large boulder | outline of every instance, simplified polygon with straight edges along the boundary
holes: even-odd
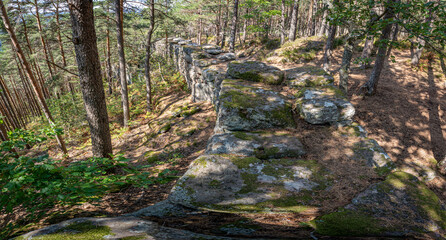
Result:
[[[306,121],[312,124],[348,124],[352,122],[352,119],[355,113],[355,107],[352,105],[341,91],[333,87],[325,87],[323,88],[303,88],[298,94],[298,99],[296,104],[301,116]]]
[[[250,131],[262,129],[291,127],[295,127],[291,106],[286,102],[284,97],[278,93],[252,84],[246,81],[226,79],[222,82],[217,109],[217,121],[215,129],[217,133],[232,131]]]
[[[353,199],[351,204],[336,212],[323,216],[311,223],[321,235],[338,236],[374,236],[397,237],[415,237],[418,239],[445,239],[446,221],[446,210],[445,206],[437,196],[426,185],[421,182],[414,176],[404,172],[396,172],[389,175],[384,182],[371,185],[370,187]]]
[[[311,207],[299,202],[309,198],[313,189],[323,190],[329,186],[330,173],[314,161],[301,160],[290,158],[261,160],[255,157],[250,157],[225,154],[217,154],[215,155],[203,155],[197,159],[190,165],[188,170],[178,181],[168,198],[169,202],[192,208],[234,212],[302,212]]]
[[[253,61],[248,61],[246,62],[232,62],[228,64],[228,70],[227,72],[229,76],[236,79],[240,79],[257,82],[262,82],[266,84],[277,85],[281,84],[284,79],[284,73],[280,69],[266,64],[261,62]]]
[[[299,157],[305,153],[303,146],[299,139],[289,133],[282,131],[273,131],[269,132],[266,131],[262,132],[257,132],[253,133],[247,132],[235,132],[219,134],[215,134],[209,141],[206,151],[206,154],[230,154],[248,156],[254,156],[260,159],[269,159],[289,157]]]
[[[300,67],[286,70],[286,74],[288,81],[288,85],[300,88],[305,87],[309,87],[328,86],[333,85],[334,81],[333,77],[325,71],[318,67],[308,66],[306,67]]]
[[[227,53],[217,56],[217,59],[221,61],[229,61],[234,60],[236,59],[236,55],[233,53]]]

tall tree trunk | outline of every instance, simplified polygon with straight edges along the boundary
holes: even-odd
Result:
[[[337,26],[335,25],[330,25],[329,30],[329,35],[327,36],[327,40],[324,53],[323,62],[323,69],[326,71],[328,71],[330,66],[330,61],[332,57],[332,52],[334,44],[334,40],[336,35]]]
[[[152,92],[151,81],[151,62],[150,64],[151,56],[151,41],[154,29],[155,29],[155,5],[154,0],[150,0],[150,13],[151,11],[150,20],[151,20],[150,25],[147,36],[146,47],[146,51],[145,70],[146,92],[146,96],[147,110],[148,112],[152,110],[152,95],[151,90]]]
[[[318,36],[322,36],[326,34],[327,30],[327,22],[328,10],[326,9],[329,5],[330,4],[324,3],[323,6],[324,9],[323,14],[321,21],[321,25],[318,34]]]
[[[53,80],[54,75],[53,74],[53,70],[51,64],[48,62],[50,61],[49,58],[48,50],[45,39],[44,39],[40,16],[39,12],[38,1],[36,0],[34,0],[35,9],[36,13],[35,13],[37,25],[39,33],[39,35],[42,46],[44,52],[44,56],[47,64],[50,75],[50,76]]]
[[[234,52],[235,46],[236,36],[237,32],[238,14],[238,10],[239,0],[234,0],[233,11],[232,23],[230,40],[229,45],[230,52]]]
[[[27,60],[18,42],[17,38],[13,29],[9,21],[5,7],[2,0],[0,0],[0,12],[5,28],[9,35],[11,39],[12,44],[16,51],[19,58],[24,66],[26,74],[33,87],[34,92],[45,115],[51,127],[55,126],[54,120],[49,110],[40,88],[31,69],[30,65]],[[67,152],[63,138],[59,135],[56,135],[56,138],[63,152],[66,154]]]
[[[222,31],[221,48],[223,49],[225,47],[226,41],[225,43],[226,39],[226,31],[229,19],[229,0],[227,0],[226,9],[226,13],[224,19],[223,27]]]
[[[365,68],[370,68],[371,66],[370,62],[370,57],[373,50],[373,47],[374,37],[369,35],[370,36],[367,36],[364,46],[361,56],[362,62],[360,67],[364,69]]]
[[[294,0],[293,9],[291,19],[291,21],[289,33],[289,41],[294,41],[296,38],[297,28],[298,16],[299,0]]]
[[[243,31],[243,43],[244,45],[247,39],[247,33],[248,19],[245,18],[244,20]],[[249,13],[249,9],[250,8],[246,7],[246,12],[244,13],[248,14]]]
[[[73,39],[79,73],[80,84],[83,96],[84,104],[90,129],[93,155],[96,157],[110,158],[112,154],[112,148],[109,124],[104,91],[101,75],[101,66],[98,53],[95,28],[94,23],[93,2],[82,0],[71,0],[69,6],[72,23]]]
[[[339,83],[339,87],[343,92],[347,93],[348,91],[348,82],[350,67],[351,61],[353,54],[353,50],[355,42],[355,37],[351,36],[347,39],[344,49],[343,56],[341,66],[339,72],[340,81]]]
[[[117,44],[119,55],[119,76],[121,84],[121,95],[123,110],[123,121],[124,127],[128,127],[130,117],[129,108],[128,92],[126,76],[126,70],[124,46],[123,18],[123,0],[115,0],[116,15],[117,31]]]
[[[106,50],[107,48],[106,57],[106,66],[108,85],[108,89],[110,96],[113,92],[113,81],[112,72],[111,59],[110,40],[110,32],[109,19],[107,16],[106,25]],[[109,13],[109,5],[107,2],[107,13]]]
[[[285,43],[286,33],[286,0],[282,0],[281,7],[281,22],[280,37],[281,45]]]
[[[420,58],[421,58],[422,52],[424,48],[425,44],[425,41],[423,39],[419,38],[418,39],[418,44],[416,45],[416,49],[414,51],[412,55],[411,64],[414,66],[418,66]]]
[[[385,62],[387,57],[387,43],[390,37],[392,30],[392,23],[388,23],[383,29],[379,42],[379,46],[378,51],[376,58],[374,67],[370,77],[369,81],[361,87],[360,92],[369,95],[374,95],[376,92],[381,73]],[[383,18],[383,22],[384,21],[394,18],[394,12],[393,5],[397,0],[388,0],[386,5],[386,12]]]

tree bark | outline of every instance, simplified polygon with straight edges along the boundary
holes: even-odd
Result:
[[[372,36],[367,36],[364,46],[361,56],[362,61],[363,60],[360,67],[364,69],[365,68],[370,68],[371,66],[370,62],[371,62],[369,58],[370,58],[373,48],[374,37]]]
[[[155,29],[155,5],[154,0],[150,0],[150,13],[151,11],[150,20],[150,25],[147,36],[146,47],[146,51],[145,70],[146,92],[146,96],[147,110],[148,112],[152,110],[152,95],[151,90],[152,92],[151,79],[151,62],[150,64],[151,56],[151,41],[154,29]]]
[[[94,23],[93,2],[82,0],[70,0],[69,6],[72,23],[73,39],[79,73],[80,84],[83,96],[84,104],[90,129],[92,144],[92,149],[94,157],[110,158],[112,153],[112,148],[109,124],[104,91],[103,84],[101,77],[101,66],[98,53],[96,35]]]
[[[376,92],[381,73],[383,69],[387,56],[387,47],[388,47],[386,43],[390,37],[392,30],[392,23],[388,23],[383,29],[379,42],[379,46],[378,51],[376,58],[374,67],[372,72],[370,78],[367,83],[360,87],[360,92],[367,95],[374,95]],[[394,11],[392,6],[397,0],[387,0],[386,12],[383,18],[383,22],[384,21],[394,18]]]
[[[350,67],[351,61],[353,54],[353,50],[355,41],[354,37],[349,37],[346,42],[344,49],[342,61],[339,73],[340,80],[339,87],[344,93],[348,93],[348,82]]]
[[[117,31],[117,44],[119,55],[119,76],[121,84],[121,95],[123,110],[123,123],[124,127],[128,127],[130,117],[129,110],[128,90],[127,85],[126,74],[126,70],[124,46],[123,18],[123,0],[115,0],[116,15]]]
[[[238,10],[239,0],[234,0],[233,11],[232,23],[230,40],[229,45],[230,52],[234,52],[235,46],[236,36],[237,32],[238,14]]]
[[[280,37],[281,45],[285,43],[286,34],[285,30],[286,26],[286,0],[282,0],[281,7],[281,28]]]
[[[25,69],[26,74],[28,78],[32,85],[34,92],[45,115],[51,127],[55,126],[54,120],[50,112],[46,103],[45,99],[32,71],[30,66],[18,42],[17,38],[13,29],[11,25],[4,5],[2,0],[0,0],[0,14],[6,29],[11,39],[12,44]],[[61,135],[56,135],[56,138],[64,154],[67,154],[67,150],[63,139]]]
[[[334,44],[334,40],[336,35],[337,26],[333,25],[330,25],[329,31],[329,35],[327,36],[327,40],[324,53],[323,62],[323,69],[326,71],[328,71],[330,66],[330,61],[332,57],[332,52]]]
[[[299,0],[294,0],[293,9],[292,14],[290,27],[289,34],[289,41],[293,41],[296,39],[297,25],[298,20],[298,16]]]
[[[226,9],[226,14],[225,14],[223,26],[222,31],[221,48],[223,49],[225,46],[226,42],[226,31],[229,19],[229,0],[227,0]]]
[[[106,67],[107,75],[106,73],[109,87],[108,85],[108,89],[110,96],[113,92],[113,85],[112,72],[111,59],[110,40],[110,33],[109,22],[109,18],[107,18],[106,25],[106,47],[107,51],[106,56],[106,63],[107,69]],[[109,13],[109,5],[107,2],[107,13]]]

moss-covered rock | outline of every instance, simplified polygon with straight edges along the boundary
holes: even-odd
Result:
[[[389,175],[385,181],[375,184],[371,186],[352,200],[352,203],[337,212],[325,215],[316,220],[312,223],[318,233],[325,235],[338,236],[399,236],[404,237],[413,236],[422,237],[427,235],[437,239],[444,239],[446,227],[446,210],[445,206],[437,196],[423,183],[414,176],[404,172],[396,172]]]
[[[385,176],[389,174],[396,166],[388,155],[385,151],[375,140],[371,139],[365,138],[354,144],[353,149],[354,154],[353,154],[352,158],[365,164],[370,167],[374,168],[377,173],[381,176]]]
[[[278,85],[282,83],[284,79],[284,73],[279,69],[275,67],[267,65],[261,62],[250,61],[248,62],[232,62],[228,64],[228,75],[233,78],[256,82],[262,82],[266,84],[274,85]]]
[[[322,191],[331,185],[331,176],[329,172],[315,161],[308,161],[288,158],[263,160],[252,156],[240,156],[228,154],[205,155],[195,160],[187,172],[177,183],[169,197],[170,202],[190,207],[217,211],[238,212],[302,212],[314,207],[308,202],[312,197],[312,190],[318,190]]]
[[[288,80],[288,85],[294,87],[301,88],[306,87],[310,87],[331,86],[334,82],[334,77],[329,74],[325,71],[318,67],[308,66],[306,67],[302,67],[290,69],[286,71],[286,75]]]
[[[298,109],[301,116],[306,121],[312,124],[350,124],[355,113],[355,108],[347,99],[342,91],[334,87],[326,86],[328,87],[314,88],[303,88],[297,95],[298,99],[296,102],[296,109]]]
[[[282,127],[294,127],[295,125],[292,113],[292,108],[285,100],[285,98],[276,92],[255,86],[246,81],[236,80],[230,80],[228,79],[223,81],[219,99],[216,128],[216,132],[235,131],[250,131],[255,130]]]

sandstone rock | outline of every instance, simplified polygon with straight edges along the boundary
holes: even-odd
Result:
[[[313,67],[303,67],[286,70],[286,75],[288,80],[288,85],[301,88],[304,87],[309,87],[328,86],[333,85],[334,80],[333,76],[332,76],[322,69],[317,67]]]
[[[217,56],[217,59],[223,61],[229,61],[234,60],[236,59],[236,55],[233,53],[227,53]]]
[[[294,207],[299,204],[294,200],[296,194],[316,188],[325,189],[329,182],[329,174],[325,169],[313,161],[293,159],[274,159],[262,160],[255,157],[238,156],[227,154],[218,154],[214,155],[203,155],[193,162],[186,173],[179,179],[168,198],[171,203],[178,204],[193,208],[235,212],[262,212],[266,211],[283,212],[302,212],[302,207]]]
[[[241,79],[249,81],[260,82],[273,85],[278,85],[282,83],[284,79],[284,73],[279,69],[275,67],[267,65],[261,62],[250,61],[248,62],[232,62],[228,64],[228,75],[233,78],[237,79]]]
[[[353,106],[341,92],[333,87],[326,87],[324,88],[304,88],[298,95],[299,98],[296,104],[301,116],[308,122],[312,124],[324,124],[328,123],[332,124],[339,123],[351,123],[353,117],[355,113],[355,110]]]
[[[228,79],[223,81],[219,96],[219,101],[217,107],[217,121],[215,129],[217,133],[232,131],[249,131],[279,127],[294,127],[295,125],[292,113],[291,107],[285,100],[285,98],[276,92],[251,85],[249,82],[238,80],[230,80]]]
[[[384,182],[377,183],[372,185],[367,189],[352,200],[352,203],[337,212],[331,213],[313,221],[313,225],[318,233],[331,236],[374,236],[397,237],[417,237],[417,239],[426,239],[428,235],[429,238],[444,239],[446,227],[446,210],[445,206],[437,196],[425,185],[414,176],[404,172],[396,172],[389,175]]]
[[[277,132],[268,132],[263,132],[254,133],[244,132],[236,132],[219,134],[215,134],[210,140],[206,150],[206,154],[229,154],[249,156],[255,156],[260,159],[268,159],[288,157],[299,157],[306,153],[305,152],[302,143],[294,136]]]

